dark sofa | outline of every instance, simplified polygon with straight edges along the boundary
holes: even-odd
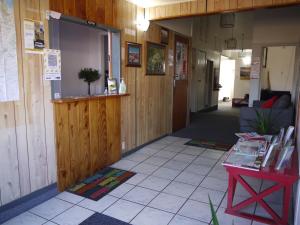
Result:
[[[270,116],[272,123],[273,131],[276,132],[282,127],[286,128],[294,123],[294,108],[291,102],[289,95],[283,95],[275,102],[272,108],[265,109],[260,107],[263,102],[261,101],[256,101],[253,103],[253,107],[242,107],[240,110],[240,132],[251,132],[256,131],[255,126],[257,119],[257,111],[266,117]]]

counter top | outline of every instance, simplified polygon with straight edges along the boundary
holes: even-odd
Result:
[[[120,97],[129,96],[129,94],[127,93],[125,94],[120,94],[102,95],[87,96],[75,97],[70,97],[58,99],[54,99],[53,98],[52,103],[58,104],[65,103],[76,102],[80,101],[95,100],[101,98],[107,98]]]

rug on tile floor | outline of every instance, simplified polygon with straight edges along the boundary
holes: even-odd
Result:
[[[228,151],[233,146],[229,144],[219,143],[214,141],[200,140],[194,140],[194,139],[184,144],[186,145],[205,148],[212,149],[214,149],[224,151]]]
[[[75,185],[69,189],[67,190],[70,192],[89,199],[97,201],[111,191],[116,188],[120,185],[125,182],[133,176],[136,174],[133,172],[123,170],[109,167],[98,172],[94,175],[86,179]]]
[[[127,223],[119,220],[102,214],[96,213],[95,213],[87,219],[78,225],[131,225]]]

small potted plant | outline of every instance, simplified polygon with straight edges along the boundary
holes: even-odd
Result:
[[[99,71],[92,68],[83,68],[85,69],[81,69],[78,75],[79,77],[79,79],[83,79],[84,81],[88,83],[88,95],[91,95],[91,92],[90,87],[91,83],[101,78],[100,77]]]

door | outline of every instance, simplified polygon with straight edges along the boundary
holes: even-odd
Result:
[[[213,75],[214,65],[213,61],[209,60],[207,60],[206,76],[205,83],[205,108],[207,108],[211,107],[212,98],[213,90]]]
[[[189,53],[188,51],[189,47],[189,43],[188,39],[175,35],[174,60],[174,72],[173,95],[173,132],[181,129],[186,127],[188,114],[187,113],[188,86],[188,57]]]

